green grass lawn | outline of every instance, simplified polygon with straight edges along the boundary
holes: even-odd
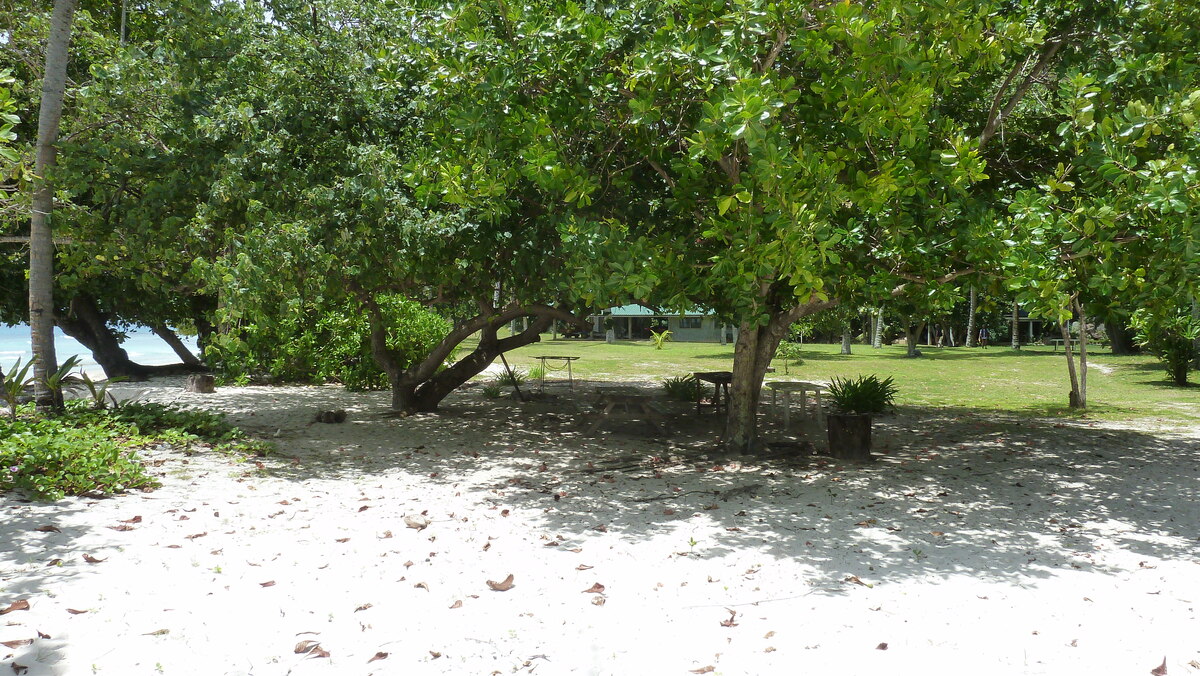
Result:
[[[833,378],[873,374],[893,377],[900,388],[897,404],[904,406],[985,410],[1040,416],[1078,416],[1066,407],[1069,384],[1066,361],[1062,349],[1054,353],[1050,346],[1027,346],[1018,351],[1006,347],[972,348],[923,348],[924,357],[908,360],[902,346],[888,346],[878,350],[855,344],[852,355],[840,355],[839,345],[806,344],[800,365],[784,365],[780,359],[775,361],[776,372],[766,378],[827,381]],[[733,359],[733,345],[669,342],[663,350],[655,350],[651,341],[620,341],[611,345],[602,341],[552,340],[546,335],[542,341],[506,354],[511,366],[527,370],[537,365],[536,355],[579,356],[572,366],[576,376],[588,379],[657,381],[698,371],[731,370]],[[1089,353],[1088,392],[1089,408],[1085,416],[1105,420],[1152,419],[1181,423],[1200,423],[1200,387],[1179,388],[1171,386],[1157,360],[1147,356],[1114,356],[1105,349]],[[552,379],[566,374],[551,372]]]

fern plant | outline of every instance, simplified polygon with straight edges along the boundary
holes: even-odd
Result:
[[[692,375],[670,378],[663,381],[662,385],[669,399],[680,401],[694,401],[698,399],[701,391],[701,383]]]

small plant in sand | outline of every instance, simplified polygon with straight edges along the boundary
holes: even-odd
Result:
[[[495,383],[488,383],[482,387],[481,393],[485,398],[494,399],[501,397],[501,386]]]
[[[528,371],[527,379],[531,381],[539,381],[543,379],[546,374],[546,369],[540,366],[535,366]]]
[[[126,380],[126,376],[120,376],[106,379],[105,381],[95,381],[85,372],[81,370],[78,375],[80,384],[87,390],[92,400],[94,409],[101,410],[107,408],[108,403],[107,399],[111,399],[114,406],[119,407],[118,400],[107,390],[111,385]]]
[[[651,331],[651,336],[654,343],[655,349],[659,350],[664,349],[665,343],[670,340],[672,333],[669,329],[664,329],[660,332]]]
[[[497,383],[501,386],[506,387],[511,387],[523,385],[529,380],[528,372],[519,369],[503,370],[497,379]]]
[[[677,401],[696,401],[699,397],[701,390],[701,385],[694,375],[688,375],[686,376],[669,378],[663,381],[662,384],[668,398]]]
[[[8,405],[12,419],[16,419],[20,398],[26,388],[34,383],[34,378],[28,374],[33,364],[33,360],[23,364],[19,358],[5,375],[0,390],[0,395]]]

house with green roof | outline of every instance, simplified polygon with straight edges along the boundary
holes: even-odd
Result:
[[[593,317],[595,331],[601,334],[611,325],[617,339],[626,340],[642,340],[651,338],[651,331],[671,330],[671,340],[686,342],[713,342],[720,343],[731,342],[736,339],[736,329],[720,322],[713,312],[697,308],[680,313],[665,312],[638,304],[613,307]]]

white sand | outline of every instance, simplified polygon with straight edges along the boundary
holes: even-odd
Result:
[[[0,670],[25,665],[29,674],[684,674],[711,666],[713,674],[1144,674],[1164,662],[1170,675],[1200,674],[1200,449],[1194,431],[1155,432],[1053,422],[887,416],[876,422],[876,448],[886,454],[870,467],[847,467],[813,459],[729,460],[714,454],[715,420],[683,404],[672,407],[670,443],[639,422],[607,422],[595,436],[583,436],[590,387],[539,404],[484,400],[476,387],[450,397],[441,414],[389,419],[384,394],[348,394],[335,387],[222,388],[214,395],[183,394],[175,380],[124,386],[151,399],[228,411],[235,424],[276,439],[281,453],[258,466],[203,452],[151,451],[163,488],[109,499],[74,498],[47,505],[0,497],[0,610],[26,599],[31,608],[0,615],[0,641],[35,640],[0,652]],[[348,409],[345,424],[311,424],[317,409]],[[316,641],[329,657],[294,652],[301,641]],[[763,425],[768,439],[781,437],[771,412]],[[515,585],[507,592],[488,589],[511,573]],[[433,523],[421,531],[404,523],[423,514]],[[130,531],[110,529],[138,516]]]

